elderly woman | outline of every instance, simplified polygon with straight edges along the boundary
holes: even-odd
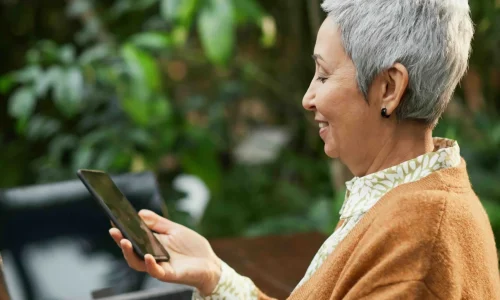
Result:
[[[489,220],[469,181],[465,165],[456,141],[433,137],[432,131],[450,100],[456,87],[467,68],[473,30],[467,0],[326,0],[322,5],[328,16],[319,30],[313,57],[316,64],[316,73],[302,101],[304,108],[312,113],[319,125],[319,134],[325,143],[324,150],[330,158],[339,158],[355,176],[347,185],[347,191],[339,225],[318,251],[304,277],[293,292],[289,299],[460,299],[500,299],[500,284],[497,253]],[[130,266],[163,281],[187,284],[196,287],[194,299],[269,299],[249,279],[239,275],[215,255],[206,239],[194,232],[148,211],[142,211],[140,215],[151,229],[159,233],[159,237],[172,256],[170,263],[157,263],[150,254],[141,259],[135,256],[130,242],[124,239],[118,229],[111,229],[110,234],[121,247]]]

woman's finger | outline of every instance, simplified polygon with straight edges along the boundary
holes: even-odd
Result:
[[[178,224],[175,223],[149,210],[140,210],[139,215],[150,229],[155,232],[163,234],[167,234],[172,230],[178,227]]]
[[[146,267],[146,270],[150,276],[160,280],[166,280],[166,271],[161,266],[157,264],[155,258],[151,255],[150,254],[146,254],[144,258],[145,263]]]
[[[144,272],[146,271],[146,267],[144,261],[141,260],[135,253],[132,246],[131,242],[123,238],[120,242],[120,246],[122,250],[124,256],[129,266],[133,269],[140,272]]]
[[[123,238],[123,236],[119,229],[113,228],[112,227],[109,231],[109,233],[117,245],[120,246],[120,242]]]

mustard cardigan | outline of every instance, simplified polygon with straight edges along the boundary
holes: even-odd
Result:
[[[439,170],[416,182],[401,185],[387,193],[363,218],[307,282],[294,291],[289,299],[294,300],[312,299],[316,300],[333,299],[500,299],[500,278],[497,252],[491,226],[487,215],[479,200],[473,191],[467,173],[464,160],[458,167]],[[259,291],[259,300],[272,299]]]

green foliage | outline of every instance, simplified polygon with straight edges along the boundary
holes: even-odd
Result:
[[[9,41],[8,53],[14,62],[0,79],[0,93],[9,100],[4,102],[6,129],[1,132],[2,153],[0,161],[10,175],[0,179],[1,187],[74,178],[76,168],[94,168],[116,173],[149,169],[158,173],[169,207],[181,196],[172,192],[171,179],[182,172],[199,176],[210,189],[212,198],[203,221],[197,229],[207,236],[256,235],[315,230],[330,232],[335,226],[344,195],[344,190],[332,190],[331,176],[316,129],[308,123],[300,106],[300,100],[309,83],[314,70],[309,60],[316,32],[310,16],[320,17],[319,11],[310,11],[306,1],[210,0],[117,0],[109,1],[76,0],[43,7],[48,18],[33,18],[37,23],[29,27],[24,14],[3,21],[3,28],[13,28],[17,33]],[[447,113],[434,134],[458,139],[475,189],[487,210],[496,235],[500,238],[500,142],[499,107],[500,79],[500,9],[494,0],[471,1],[472,13],[476,28],[471,66],[481,77],[481,89],[485,104],[473,120],[470,101],[464,88],[457,92],[459,112]],[[274,162],[254,166],[242,164],[235,158],[234,149],[253,128],[279,126],[290,130],[292,140]],[[187,224],[190,220],[183,213],[170,209],[172,217]],[[18,35],[30,45],[19,49]],[[10,9],[14,12],[23,5],[15,2]]]
[[[198,24],[198,29],[205,52],[211,61],[216,64],[222,64],[227,62],[233,51],[235,37],[234,14],[234,9],[231,0],[207,0],[204,4],[200,13]]]

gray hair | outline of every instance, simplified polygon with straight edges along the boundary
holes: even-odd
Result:
[[[467,0],[324,0],[322,7],[339,27],[344,47],[348,56],[352,59],[357,70],[357,79],[360,90],[367,97],[369,88],[374,78],[380,73],[388,69],[395,63],[401,63],[407,68],[409,75],[409,86],[396,112],[398,120],[413,119],[423,120],[428,124],[435,125],[450,101],[456,87],[466,72],[471,49],[471,41],[474,31]]]

